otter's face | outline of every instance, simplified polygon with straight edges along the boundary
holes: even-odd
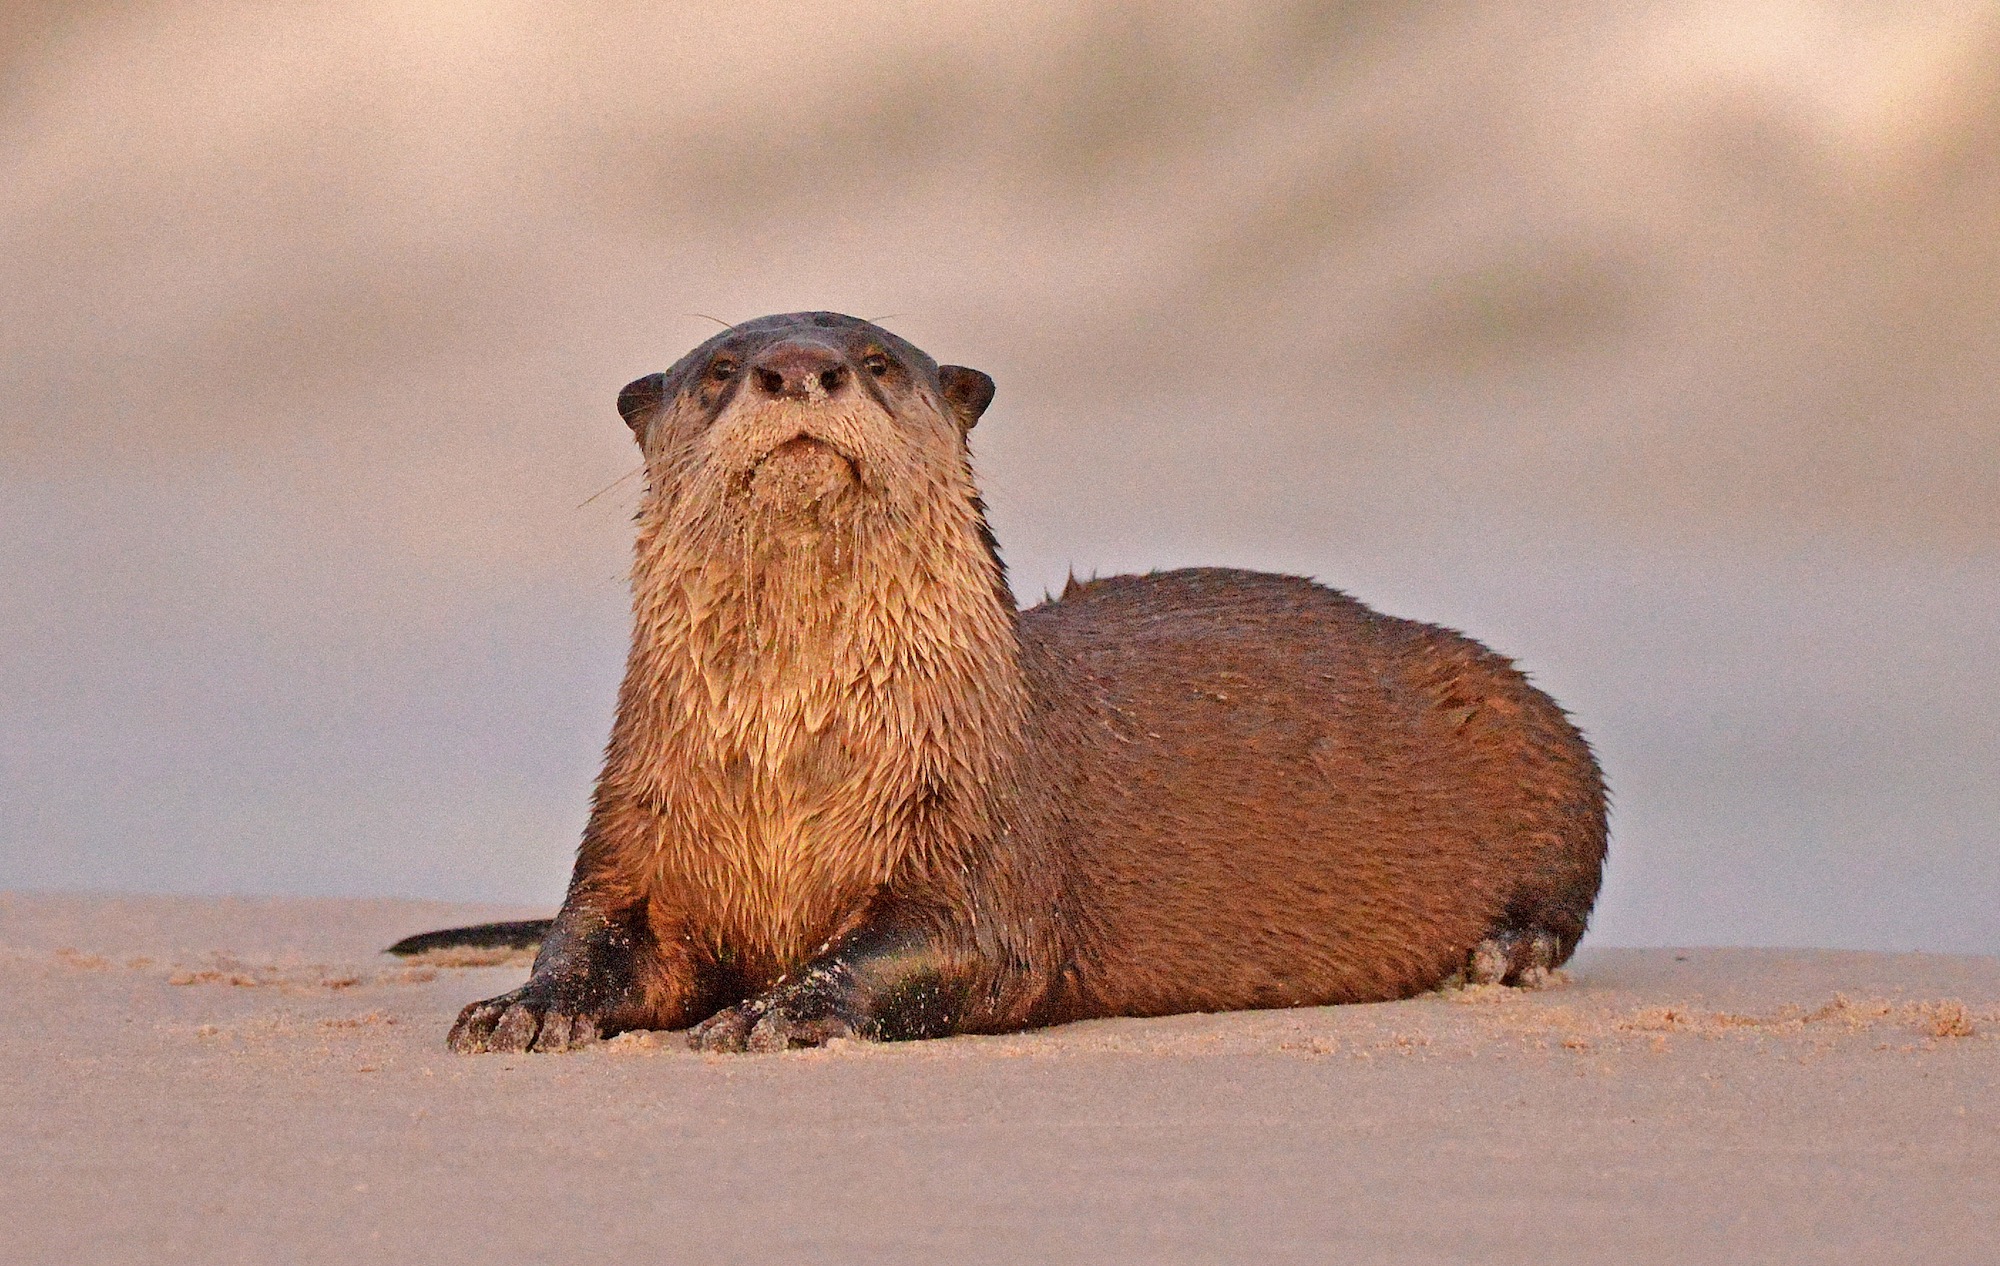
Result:
[[[920,350],[875,325],[835,313],[805,313],[768,317],[733,327],[685,355],[670,371],[634,381],[620,394],[619,408],[646,456],[655,509],[692,527],[811,529],[896,517],[896,510],[967,483],[964,438],[993,397],[988,376],[959,366],[939,366]]]

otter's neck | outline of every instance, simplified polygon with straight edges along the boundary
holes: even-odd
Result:
[[[1014,756],[1026,702],[1013,607],[974,501],[963,515],[880,530],[732,531],[686,540],[665,514],[642,524],[634,576],[635,634],[605,781],[653,806],[661,815],[663,862],[727,907],[722,919],[781,963],[906,862],[948,864],[977,836],[992,828],[992,787]]]

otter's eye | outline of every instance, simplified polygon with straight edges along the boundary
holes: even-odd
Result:
[[[893,363],[886,354],[879,352],[872,352],[862,358],[862,364],[871,374],[878,378],[885,377],[892,369]]]
[[[737,362],[727,357],[719,357],[711,362],[707,370],[707,376],[710,380],[718,382],[725,382],[735,377],[738,371]]]

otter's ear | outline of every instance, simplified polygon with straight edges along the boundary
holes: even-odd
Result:
[[[979,371],[955,365],[939,366],[939,379],[945,399],[958,417],[962,431],[970,431],[991,402],[995,393],[995,384],[989,376]]]
[[[637,434],[651,414],[664,402],[666,373],[655,373],[628,383],[619,394],[616,406],[625,421]]]

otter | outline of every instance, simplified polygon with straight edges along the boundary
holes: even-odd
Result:
[[[1019,611],[974,478],[967,438],[995,394],[990,377],[931,357],[871,322],[814,311],[734,325],[618,396],[647,472],[632,570],[633,637],[608,748],[564,903],[553,921],[428,934],[395,947],[405,951],[452,943],[541,944],[524,986],[465,1008],[447,1038],[455,1051],[562,1051],[626,1029],[684,1029],[700,1051],[780,1050],[846,1038],[893,1040],[1010,1031],[1081,1019],[1401,999],[1456,979],[1535,984],[1569,957],[1586,927],[1607,851],[1607,796],[1597,761],[1565,713],[1506,659],[1455,631],[1382,614],[1305,578],[1213,567],[1069,582],[1059,598]]]

